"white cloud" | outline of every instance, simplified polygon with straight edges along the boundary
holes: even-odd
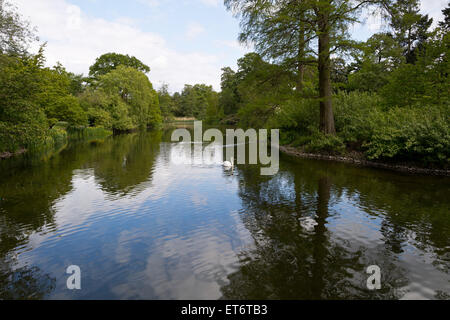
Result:
[[[219,5],[223,3],[223,0],[184,0],[183,2],[187,5],[192,5],[196,3],[200,3],[205,5],[208,6],[218,7]],[[179,0],[138,0],[138,2],[147,5],[151,7],[155,7],[160,6],[163,2],[167,3],[177,1],[181,1]]]
[[[159,87],[162,83],[169,83],[171,90],[179,90],[186,84],[205,83],[213,85],[215,89],[219,89],[219,78],[221,66],[219,59],[213,55],[204,54],[200,52],[180,53],[169,48],[164,38],[155,33],[143,31],[133,25],[129,19],[122,19],[111,21],[88,16],[82,12],[78,6],[72,5],[63,0],[41,0],[37,1],[21,0],[15,0],[21,13],[30,20],[32,24],[38,27],[38,32],[41,39],[48,42],[46,49],[47,65],[52,66],[59,60],[69,71],[86,74],[97,57],[108,52],[113,52],[134,55],[152,68],[149,77],[155,87]],[[198,35],[201,30],[197,28],[193,28],[190,35]]]
[[[228,48],[240,53],[241,57],[242,56],[250,52],[254,51],[254,46],[252,45],[243,44],[236,40],[228,41],[230,40],[216,40],[215,43],[218,46],[222,48]]]
[[[186,33],[187,38],[192,40],[200,35],[205,32],[205,29],[200,24],[196,23],[190,23],[188,27]]]
[[[215,6],[217,7],[222,0],[200,0],[200,2],[206,5],[211,6]]]
[[[427,14],[429,14],[434,20],[434,25],[437,25],[438,22],[443,20],[443,17],[442,10],[446,8],[448,4],[448,0],[422,0],[421,3],[421,9],[422,13]]]
[[[360,19],[363,23],[356,23],[351,30],[353,30],[353,35],[359,40],[364,40],[368,38],[373,34],[384,30],[388,30],[387,21],[383,19],[381,11],[370,9],[366,9],[362,11]],[[422,0],[420,3],[421,14],[428,14],[434,21],[433,25],[436,26],[438,22],[443,20],[442,10],[447,7],[448,0]]]

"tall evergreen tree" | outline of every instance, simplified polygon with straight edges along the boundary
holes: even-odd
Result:
[[[414,63],[417,59],[418,50],[420,51],[430,34],[429,30],[434,20],[427,15],[422,15],[420,12],[420,0],[398,0],[390,6],[391,20],[390,26],[393,30],[395,38],[402,47],[403,47],[404,53],[407,63]]]
[[[444,21],[439,22],[439,27],[445,31],[445,32],[449,32],[450,30],[450,3],[449,1],[448,7],[442,10],[444,17]]]

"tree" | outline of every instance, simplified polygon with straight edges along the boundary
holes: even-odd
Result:
[[[206,111],[211,109],[218,110],[218,106],[216,104],[218,103],[217,94],[213,89],[212,86],[208,86],[204,84],[198,84],[194,85],[185,85],[184,89],[180,95],[174,95],[174,100],[178,105],[176,108],[176,115],[179,116],[190,117],[194,117],[198,119],[204,119],[206,115]]]
[[[264,61],[260,55],[256,53],[250,53],[238,60],[238,72],[236,73],[237,85],[237,90],[240,101],[238,115],[243,126],[264,127],[273,115],[280,111],[282,104],[291,96],[293,87],[295,80],[291,73],[281,66]]]
[[[439,22],[439,27],[445,32],[449,32],[450,30],[450,3],[449,3],[447,8],[446,8],[442,10],[444,17],[444,21]]]
[[[278,7],[284,7],[283,3],[295,12],[295,19],[291,20],[285,19],[275,19],[279,24],[279,28],[288,28],[294,21],[297,26],[293,29],[301,30],[300,34],[306,35],[304,45],[309,40],[318,38],[318,57],[320,116],[320,130],[326,134],[336,134],[332,102],[332,89],[331,76],[332,68],[331,55],[337,51],[346,49],[354,44],[349,38],[347,30],[349,24],[356,22],[361,9],[371,4],[388,4],[390,0],[310,0],[288,1],[238,0],[224,0],[227,7],[233,10],[242,17],[243,34],[254,29],[247,27],[252,25],[252,20],[261,17],[262,21],[269,17],[277,17]],[[256,27],[256,32],[250,33],[257,48],[264,45],[268,38],[260,36]],[[285,47],[287,53],[294,54],[294,46]],[[295,48],[297,53],[298,57],[298,48]]]
[[[38,39],[35,35],[35,30],[30,25],[28,21],[22,20],[22,17],[16,12],[16,8],[8,2],[4,0],[0,0],[0,54],[21,55],[26,53],[27,47],[30,42]]]
[[[349,76],[348,89],[352,90],[371,91],[376,92],[383,87],[387,83],[387,79],[390,73],[397,69],[405,61],[402,48],[390,33],[376,33],[365,42],[362,45],[358,53],[353,56],[356,61],[353,65],[354,70]]]
[[[92,78],[97,79],[101,76],[106,74],[114,70],[119,66],[124,66],[133,68],[144,73],[150,72],[150,68],[142,62],[133,56],[126,55],[114,53],[107,53],[97,58],[94,64],[90,68],[89,76]]]
[[[225,115],[236,114],[238,110],[240,101],[238,90],[238,79],[235,71],[228,67],[222,69],[221,82],[221,90],[219,100],[219,104]]]
[[[41,78],[41,69],[44,61],[42,49],[37,56],[29,56],[18,59],[14,57],[4,56],[0,55],[0,152],[5,151],[14,151],[20,148],[25,148],[45,139],[48,126],[47,118],[37,102],[38,96],[42,89]]]
[[[309,47],[309,43],[313,36],[311,28],[307,28],[305,20],[307,13],[307,7],[303,5],[303,0],[225,0],[224,2],[228,9],[236,13],[241,19],[241,25],[242,31],[239,37],[241,42],[254,44],[257,52],[263,57],[280,63],[290,70],[295,70],[296,74],[296,88],[298,92],[302,92],[303,88],[305,65],[314,61],[310,57],[311,50]]]
[[[164,119],[167,119],[173,116],[172,112],[174,108],[173,100],[169,92],[167,84],[163,84],[159,90],[158,89],[159,106],[160,104],[161,113]]]
[[[77,98],[72,93],[72,80],[61,64],[57,64],[53,69],[47,68],[42,68],[40,78],[41,86],[41,90],[37,97],[37,101],[39,105],[45,112],[48,119],[55,119],[55,121],[63,121],[67,122],[71,125],[83,125],[87,124],[87,116],[85,112],[81,107]]]
[[[394,31],[394,37],[403,48],[407,63],[414,63],[417,58],[417,52],[422,47],[424,43],[430,35],[428,31],[434,20],[427,15],[420,14],[420,4],[419,0],[396,0],[392,5],[388,6],[391,20],[390,26]]]
[[[114,98],[115,111],[113,112],[116,119],[120,125],[115,129],[122,130],[125,126],[127,130],[138,128],[154,127],[161,123],[161,112],[159,107],[158,96],[147,76],[133,67],[120,66],[105,75],[100,76],[98,86],[103,91]],[[131,125],[127,118],[131,118]]]
[[[53,67],[55,71],[56,71],[60,74],[63,75],[69,79],[69,92],[75,96],[79,95],[80,94],[85,90],[86,82],[87,82],[83,74],[75,74],[67,71],[65,67],[59,62],[57,62],[57,64]]]
[[[385,99],[386,103],[389,107],[400,106],[411,106],[418,105],[421,107],[425,107],[433,105],[439,105],[448,106],[450,99],[450,83],[448,79],[450,67],[450,33],[445,33],[442,35],[438,33],[424,43],[424,49],[419,53],[415,64],[403,64],[398,68],[389,76],[387,85],[382,89],[382,94]]]
[[[205,112],[205,119],[207,123],[212,124],[217,123],[222,119],[224,115],[223,110],[219,104],[219,95],[216,91],[211,91],[207,96],[207,106]]]

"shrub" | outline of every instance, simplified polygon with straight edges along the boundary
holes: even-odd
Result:
[[[89,108],[87,114],[88,114],[89,124],[92,126],[98,126],[110,129],[112,128],[112,121],[113,121],[111,116],[110,113],[103,109],[97,108]]]
[[[305,146],[305,151],[310,152],[316,152],[337,153],[341,153],[345,150],[345,146],[341,138],[337,136],[330,135],[326,135],[320,132],[316,131],[315,133],[308,138],[305,142],[307,142]]]
[[[369,141],[365,143],[366,153],[369,159],[390,159],[395,158],[419,161],[427,164],[432,163],[449,164],[450,156],[450,109],[448,105],[445,107],[434,107],[396,108],[384,113],[372,114],[369,121],[372,126],[372,134]]]
[[[298,135],[308,135],[314,132],[318,126],[319,122],[319,109],[316,100],[310,99],[293,99],[287,101],[280,109],[276,116],[272,126],[296,133]]]
[[[364,142],[370,139],[373,124],[369,121],[370,115],[381,111],[381,98],[376,94],[356,91],[351,93],[339,92],[334,98],[335,123],[338,134],[345,142],[355,142],[360,141]]]

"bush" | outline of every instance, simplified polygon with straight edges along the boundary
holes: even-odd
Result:
[[[356,91],[351,93],[341,92],[334,96],[333,103],[334,103],[335,123],[338,134],[345,142],[356,142],[360,141],[364,142],[370,139],[373,124],[369,121],[370,115],[381,111],[381,103],[382,99],[376,94]]]
[[[293,99],[287,101],[280,109],[280,110],[276,115],[272,126],[296,133],[296,135],[309,135],[315,132],[319,124],[319,109],[316,100],[310,99]]]
[[[87,114],[88,114],[89,124],[92,126],[98,126],[103,127],[107,129],[112,129],[112,118],[110,114],[110,113],[103,109],[97,108],[89,108]]]
[[[337,153],[341,153],[345,150],[345,146],[341,138],[337,136],[330,135],[326,135],[322,133],[317,131],[312,135],[305,139],[306,144],[305,145],[305,151],[310,152],[316,152]]]
[[[14,124],[0,121],[0,152],[14,152],[22,148],[27,149],[41,143],[45,140],[46,136],[46,129],[38,122],[33,122],[17,124]]]
[[[450,160],[450,106],[444,107],[434,107],[396,108],[384,113],[371,114],[371,119],[368,120],[373,127],[371,136],[369,141],[365,143],[366,153],[369,159],[391,159],[395,158],[416,161],[428,164],[430,163],[448,165]]]

